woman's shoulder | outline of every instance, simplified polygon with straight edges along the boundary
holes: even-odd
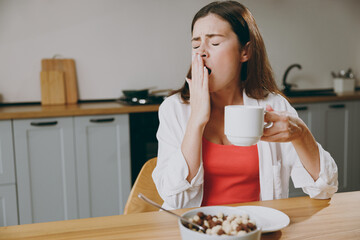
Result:
[[[185,103],[181,97],[180,93],[177,93],[170,96],[165,98],[165,99],[161,104],[159,110],[164,111],[173,111],[186,110],[188,107],[189,109],[190,104]]]
[[[264,105],[270,104],[274,109],[283,110],[290,110],[288,109],[292,107],[291,106],[289,102],[285,97],[278,93],[269,93],[262,101]]]
[[[268,101],[281,102],[288,102],[286,98],[282,95],[278,93],[270,92],[272,93],[270,93],[266,96],[264,100]]]
[[[180,94],[178,93],[171,95],[165,98],[165,100],[161,103],[160,107],[163,108],[173,107],[177,105],[182,104],[182,100]]]
[[[184,102],[181,97],[180,94],[177,93],[166,98],[162,103],[159,108],[159,118],[160,122],[164,121],[167,122],[172,125],[176,125],[176,123],[182,125],[186,125],[187,122],[190,116],[191,111],[190,104],[184,103]]]

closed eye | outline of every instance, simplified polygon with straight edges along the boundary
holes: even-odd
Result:
[[[214,43],[211,45],[215,46],[219,46],[220,43]]]
[[[195,49],[199,48],[199,46],[193,46],[193,49]]]

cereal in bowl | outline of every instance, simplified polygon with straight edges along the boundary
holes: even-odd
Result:
[[[204,233],[211,235],[226,235],[239,236],[244,235],[249,232],[256,230],[257,226],[255,221],[250,219],[247,214],[240,215],[236,214],[230,215],[224,215],[223,213],[219,213],[216,215],[207,215],[202,212],[197,212],[196,215],[189,219],[189,221],[199,225],[203,227],[207,231]],[[185,224],[185,226],[192,230],[202,232],[204,231],[198,230],[190,224]]]

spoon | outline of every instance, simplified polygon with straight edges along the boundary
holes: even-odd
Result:
[[[139,198],[152,205],[170,214],[179,218],[183,221],[194,226],[204,232],[205,232],[205,229],[201,226],[192,222],[191,223],[188,219],[181,217],[181,216],[174,213],[161,207],[161,206],[151,200],[143,195],[144,194],[140,193],[138,195]]]

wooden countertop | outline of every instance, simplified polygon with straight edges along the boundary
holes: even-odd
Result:
[[[75,116],[90,115],[113,114],[144,112],[154,112],[158,111],[159,105],[147,105],[131,106],[125,105],[115,102],[101,102],[99,103],[84,103],[69,105],[62,105],[46,106],[36,105],[14,106],[4,106],[0,107],[0,120],[11,119],[41,118]],[[291,104],[311,103],[320,102],[341,101],[360,100],[360,91],[353,92],[355,93],[333,96],[300,97],[294,97],[288,99]]]
[[[86,103],[67,105],[63,105],[43,106],[39,105],[17,106],[8,106],[0,107],[0,120],[9,119],[41,118],[75,116],[92,115],[119,114],[125,113],[148,112],[154,112],[158,111],[159,105],[145,105],[131,106],[125,105],[115,102],[104,102],[100,103]]]
[[[104,240],[111,239],[140,239],[145,240],[149,239],[180,240],[181,238],[176,218],[164,212],[149,212],[144,213],[72,220],[5,227],[0,227],[0,239],[13,240],[28,239],[46,240],[75,239],[79,240],[86,239],[100,239]],[[345,239],[349,240],[354,239],[360,239],[360,191],[355,192],[336,193],[331,200],[318,200],[307,197],[303,197],[266,201],[262,201],[231,205],[231,206],[254,205],[269,207],[277,209],[287,214],[290,218],[290,224],[281,230],[271,233],[263,234],[261,240],[272,239],[308,239],[317,240],[321,239],[332,240]],[[174,211],[179,214],[183,213],[189,209],[181,209]]]
[[[354,93],[340,94],[342,95],[332,96],[322,96],[302,97],[296,97],[288,98],[289,102],[292,104],[311,103],[324,102],[343,101],[360,100],[360,91],[355,91]]]

